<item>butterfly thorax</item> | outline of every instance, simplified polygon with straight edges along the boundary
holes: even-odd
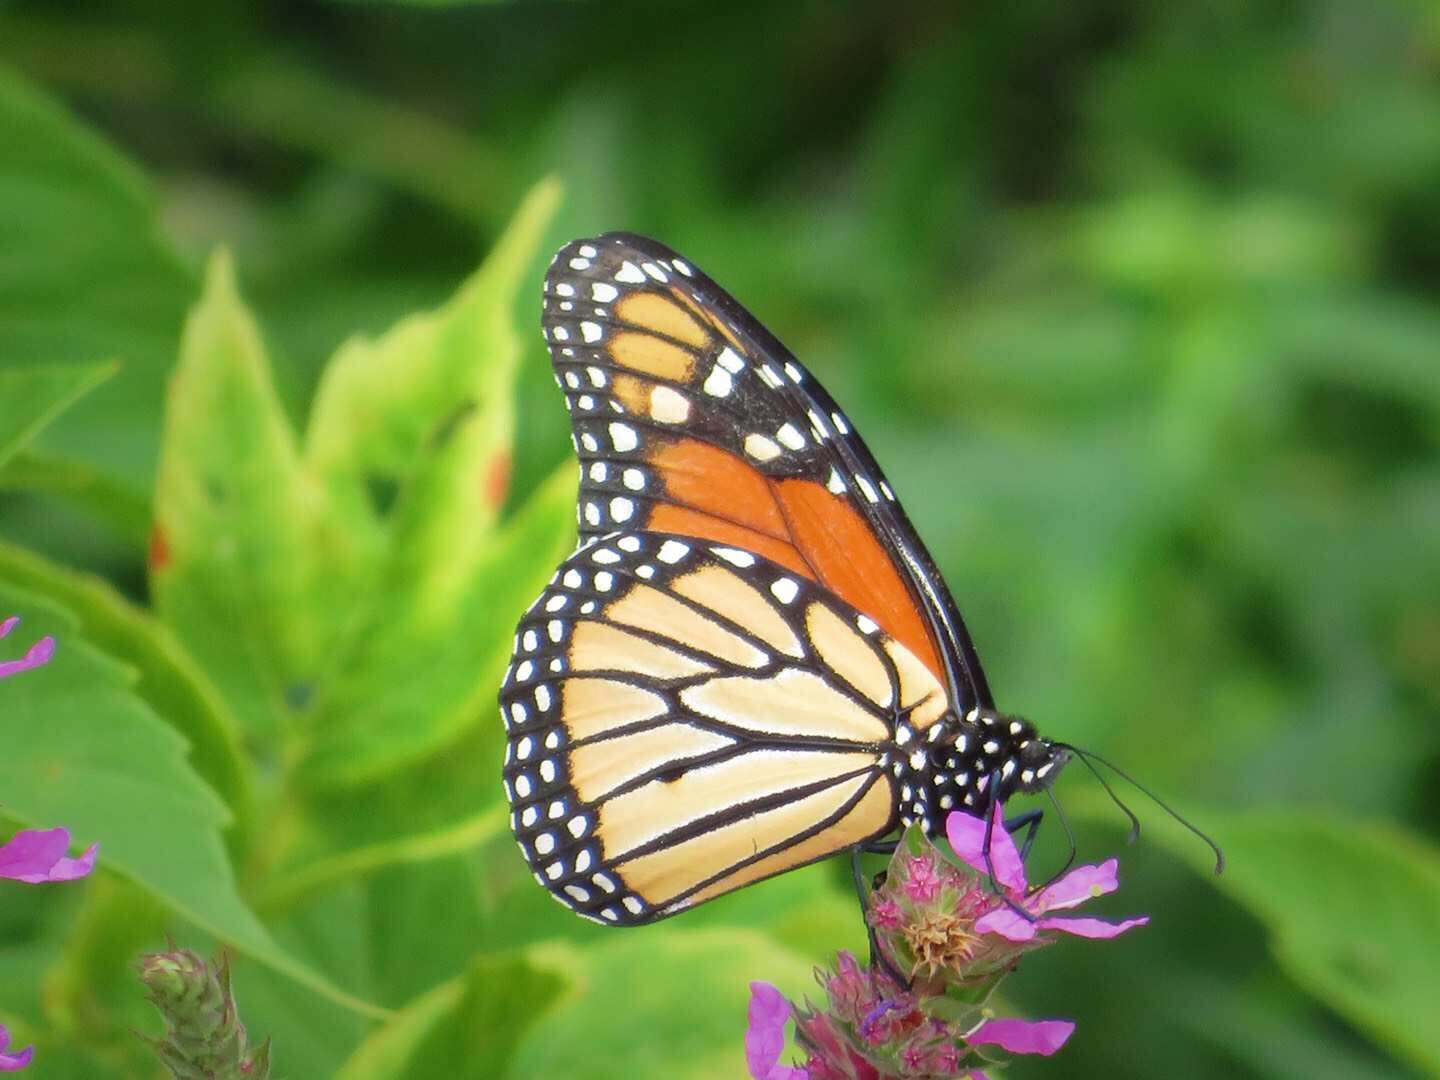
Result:
[[[1005,803],[1014,793],[1035,793],[1048,788],[1071,754],[1040,736],[1032,724],[1022,718],[976,707],[964,715],[947,711],[921,735],[902,720],[896,727],[896,749],[890,766],[899,790],[898,815],[903,826],[918,822],[928,835],[943,832],[945,816],[954,809],[982,814],[994,798]]]

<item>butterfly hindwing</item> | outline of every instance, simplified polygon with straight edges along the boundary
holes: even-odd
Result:
[[[518,626],[515,656],[500,693],[507,733],[505,780],[517,840],[537,879],[565,904],[588,917],[618,925],[647,922],[882,834],[894,826],[899,801],[909,798],[909,757],[896,736],[922,744],[930,725],[947,709],[945,691],[921,660],[867,616],[789,567],[742,550],[671,534],[627,531],[595,539],[569,558]]]
[[[756,553],[822,586],[866,614],[902,642],[950,689],[960,708],[989,704],[989,691],[954,604],[873,458],[834,402],[808,371],[727,293],[691,264],[656,242],[624,233],[571,243],[560,251],[545,278],[544,332],[571,419],[582,474],[578,514],[582,542],[618,529],[651,530],[706,539]]]

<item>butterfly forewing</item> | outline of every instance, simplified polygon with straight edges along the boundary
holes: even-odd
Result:
[[[570,416],[582,473],[578,513],[582,542],[621,528],[665,532],[718,542],[756,553],[823,587],[867,615],[911,650],[950,690],[959,709],[989,704],[988,688],[952,600],[872,457],[828,394],[785,348],[711,279],[663,245],[624,233],[568,244],[555,258],[545,282],[544,331]]]
[[[909,797],[907,755],[894,743],[899,717],[917,739],[947,708],[944,690],[924,663],[866,615],[789,567],[749,552],[678,535],[634,531],[596,538],[567,561],[518,627],[515,657],[500,694],[508,735],[504,775],[518,841],[535,875],[557,898],[581,914],[616,925],[647,922],[882,834],[894,827],[898,800]]]

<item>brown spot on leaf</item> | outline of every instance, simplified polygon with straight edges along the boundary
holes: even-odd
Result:
[[[163,527],[157,521],[152,528],[148,544],[148,564],[153,571],[161,571],[167,568],[171,560],[171,553],[168,541]]]
[[[500,452],[490,462],[484,482],[484,496],[488,505],[492,508],[498,510],[504,502],[508,493],[511,478],[512,458],[508,452]]]

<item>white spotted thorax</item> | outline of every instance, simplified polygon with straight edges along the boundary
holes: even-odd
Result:
[[[889,765],[900,787],[899,818],[903,825],[919,824],[928,836],[943,834],[945,815],[957,809],[982,816],[995,799],[1003,803],[1016,793],[1033,794],[1048,789],[1071,754],[1038,735],[1032,724],[1022,718],[976,707],[962,716],[948,711],[920,737],[903,718],[897,717],[895,742],[898,752]]]

